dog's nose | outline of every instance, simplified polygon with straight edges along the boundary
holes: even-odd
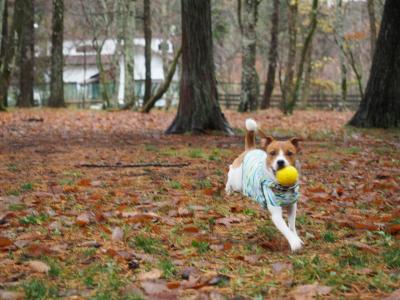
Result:
[[[278,160],[277,163],[278,168],[283,168],[285,165],[285,161],[283,160]]]

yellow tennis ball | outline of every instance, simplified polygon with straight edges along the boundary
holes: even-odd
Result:
[[[299,174],[296,168],[292,166],[288,166],[286,167],[281,169],[277,171],[276,176],[278,183],[284,186],[291,186],[295,184],[297,182]]]

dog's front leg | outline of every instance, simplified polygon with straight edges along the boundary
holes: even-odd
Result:
[[[282,208],[269,205],[268,206],[268,210],[270,211],[272,220],[277,229],[283,234],[288,241],[290,245],[292,251],[296,251],[302,248],[302,242],[300,239],[287,225],[283,218],[282,213]]]
[[[289,205],[288,210],[288,224],[291,231],[297,235],[296,230],[296,225],[295,227],[296,219],[297,203],[293,203],[295,204]]]

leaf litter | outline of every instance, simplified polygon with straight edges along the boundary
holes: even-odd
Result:
[[[0,114],[0,270],[0,296],[17,299],[38,293],[46,298],[69,297],[120,299],[125,298],[181,299],[186,298],[222,299],[237,296],[250,297],[307,299],[320,298],[393,298],[397,296],[400,277],[400,208],[400,155],[397,147],[400,135],[399,131],[359,130],[342,127],[353,114],[349,112],[297,111],[287,118],[274,110],[249,114],[225,113],[231,125],[239,130],[235,137],[211,136],[165,136],[163,131],[175,115],[159,111],[146,115],[130,112],[103,112],[29,109]],[[266,133],[281,137],[298,135],[303,138],[301,157],[301,197],[297,222],[298,231],[305,243],[304,249],[298,253],[291,253],[286,242],[270,221],[268,213],[241,195],[226,196],[223,191],[227,167],[243,149],[243,122],[248,117],[256,118]],[[167,168],[150,167],[142,168],[84,168],[83,164],[115,165],[148,163],[155,165],[172,164]]]

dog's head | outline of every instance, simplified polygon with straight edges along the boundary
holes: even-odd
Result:
[[[277,170],[281,169],[287,166],[295,166],[297,158],[297,154],[299,153],[299,143],[301,139],[296,137],[286,140],[277,140],[270,136],[265,136],[264,143],[264,147],[267,154],[267,168],[275,174]]]

